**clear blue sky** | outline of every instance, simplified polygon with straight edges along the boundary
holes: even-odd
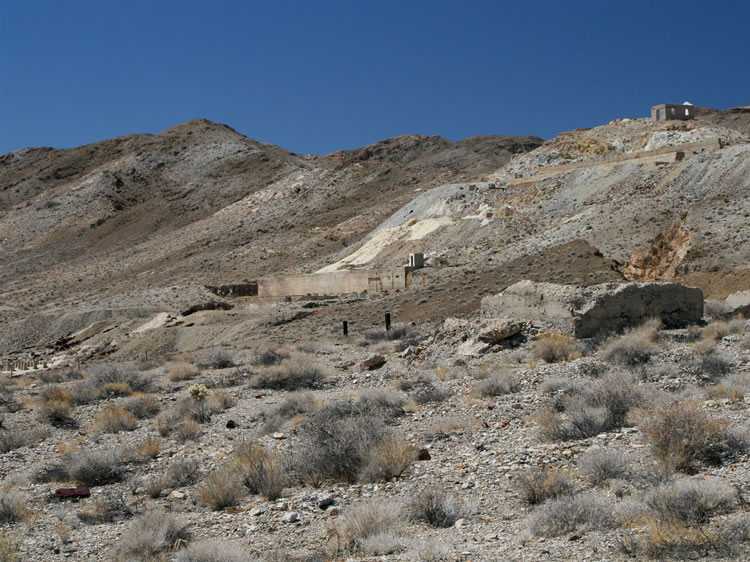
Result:
[[[744,0],[680,1],[520,1],[362,1],[242,1],[112,0],[84,1],[0,0],[0,154],[28,146],[70,147],[130,133],[156,132],[199,116],[229,125],[248,136],[302,153],[327,153],[406,133],[437,134],[452,140],[479,134],[533,134],[548,138],[562,131],[602,124],[617,117],[645,117],[651,104],[685,102],[722,109],[750,103],[750,1]]]

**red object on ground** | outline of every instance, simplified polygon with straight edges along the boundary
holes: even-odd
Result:
[[[90,490],[88,486],[81,486],[74,488],[60,488],[55,491],[55,496],[62,499],[69,498],[81,498],[90,497]]]

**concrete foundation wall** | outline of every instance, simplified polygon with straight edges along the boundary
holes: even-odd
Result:
[[[267,278],[258,280],[258,296],[265,297],[294,296],[312,294],[326,294],[331,295],[366,291],[371,292],[382,292],[405,289],[407,285],[407,273],[403,267],[394,269],[359,270],[325,273],[292,275]]]
[[[487,317],[509,317],[532,322],[580,338],[587,338],[638,325],[650,318],[660,318],[666,327],[679,327],[700,321],[703,313],[703,294],[701,290],[674,283],[641,283],[607,284],[584,287],[522,281],[507,288],[500,294],[483,298],[481,305],[482,314]]]
[[[667,104],[660,104],[651,108],[651,116],[652,120],[660,121],[669,120],[689,120],[695,118],[695,110],[694,106],[687,105]]]

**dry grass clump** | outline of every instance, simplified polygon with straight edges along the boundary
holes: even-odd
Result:
[[[649,413],[638,412],[639,424],[642,433],[649,442],[657,459],[665,470],[670,471],[688,469],[694,463],[700,461],[712,464],[718,464],[746,450],[749,444],[746,437],[729,429],[726,423],[715,418],[692,403],[686,402],[675,402],[670,404],[659,403]]]
[[[433,402],[442,402],[450,396],[451,392],[443,387],[435,385],[433,381],[426,375],[421,375],[413,379],[403,379],[399,381],[398,388],[403,391],[412,391],[411,398],[418,404],[425,404]]]
[[[281,363],[285,356],[276,350],[268,349],[266,350],[255,353],[252,360],[252,364],[258,366],[269,366]]]
[[[118,405],[112,405],[97,413],[93,419],[93,426],[95,430],[108,433],[118,433],[121,431],[132,431],[136,429],[138,425],[137,419],[133,416],[124,408]]]
[[[561,496],[575,493],[575,487],[569,476],[562,472],[555,470],[545,470],[537,468],[532,468],[518,476],[516,483],[517,487],[522,499],[528,503],[534,505],[542,503],[547,500]]]
[[[357,550],[362,548],[364,541],[375,537],[389,534],[399,527],[403,520],[403,510],[400,504],[390,501],[372,501],[358,504],[347,509],[339,526],[339,531],[344,545],[350,549]]]
[[[251,388],[258,388],[284,390],[295,390],[303,388],[316,388],[321,386],[325,381],[327,374],[325,367],[318,362],[312,357],[302,354],[294,354],[279,365],[268,369],[251,377],[249,384]]]
[[[713,382],[734,370],[736,366],[731,357],[724,353],[713,348],[711,351],[699,356],[697,366],[695,367],[700,377],[703,382]]]
[[[616,429],[627,424],[627,414],[632,409],[644,405],[646,401],[646,394],[630,375],[623,373],[612,373],[581,388],[578,395],[561,395],[554,404],[543,409],[536,417],[543,438],[553,440],[565,440],[589,437],[604,431]]]
[[[460,519],[468,519],[473,513],[473,507],[467,504],[457,497],[437,487],[428,487],[416,495],[409,505],[409,514],[412,519],[425,522],[436,528],[450,528]]]
[[[329,480],[352,482],[365,478],[372,479],[381,476],[393,477],[403,472],[407,446],[394,438],[390,429],[386,426],[382,417],[365,413],[350,402],[338,401],[324,405],[310,414],[300,428],[301,443],[294,465],[301,480],[316,484]]]
[[[578,464],[579,469],[588,479],[594,485],[598,485],[608,480],[620,478],[627,474],[628,470],[628,463],[623,453],[618,450],[595,448],[587,451],[582,457]]]
[[[38,411],[39,417],[54,426],[59,427],[67,426],[71,427],[75,427],[75,420],[71,417],[72,407],[70,401],[72,396],[71,392],[59,386],[49,386],[42,391],[39,396],[39,407]]]
[[[115,559],[119,562],[123,562],[135,560],[163,560],[167,552],[173,551],[186,544],[191,536],[186,524],[173,514],[159,510],[152,510],[137,517],[122,535],[116,553]]]
[[[0,530],[0,561],[5,562],[18,562],[20,559],[20,542],[13,536],[5,532]]]
[[[139,448],[138,453],[143,458],[148,458],[153,459],[157,458],[161,451],[162,445],[162,440],[155,436],[148,436],[143,442]]]
[[[416,458],[416,449],[399,437],[392,435],[388,435],[379,441],[375,448],[367,458],[359,476],[360,480],[367,482],[388,481],[400,477]]]
[[[178,382],[193,379],[199,374],[199,369],[194,365],[184,361],[174,363],[170,366],[167,372],[167,378],[172,382]]]
[[[546,537],[554,537],[575,531],[586,532],[593,530],[604,530],[617,527],[617,521],[613,513],[612,505],[608,503],[606,499],[594,493],[572,495],[564,495],[545,502],[533,515],[530,521],[530,528],[533,534]]]
[[[284,400],[274,407],[263,411],[262,414],[265,422],[261,430],[262,434],[275,432],[289,420],[306,414],[314,410],[318,405],[318,401],[312,393],[308,392],[291,392]]]
[[[604,344],[602,352],[604,359],[609,362],[630,367],[635,367],[646,363],[660,350],[657,344],[661,323],[657,320],[651,320],[638,327],[628,330],[621,336],[609,340]]]
[[[477,397],[498,396],[518,392],[520,385],[516,376],[510,373],[505,372],[492,375],[480,381],[472,388],[471,393]]]
[[[241,442],[235,450],[232,460],[234,469],[239,475],[245,487],[253,494],[259,494],[269,500],[274,500],[280,497],[287,482],[287,478],[284,469],[283,459],[278,451],[270,451],[262,444],[253,440]]]
[[[77,450],[66,456],[67,468],[67,473],[70,478],[76,481],[89,486],[97,486],[119,481],[123,478],[123,469],[121,465],[122,456],[119,452],[109,449],[100,449],[96,450]]]
[[[243,484],[232,466],[224,466],[207,476],[199,487],[198,494],[200,502],[214,510],[220,510],[232,506],[236,506],[243,497],[245,493]]]
[[[230,542],[218,539],[206,539],[191,544],[186,548],[180,551],[174,562],[247,562],[252,559],[250,553],[240,546]]]
[[[160,405],[157,399],[151,396],[145,395],[137,395],[128,399],[123,402],[123,407],[134,416],[139,419],[146,419],[154,416],[160,411]]]
[[[728,322],[722,320],[713,322],[702,329],[702,339],[711,341],[709,340],[717,341],[722,339],[730,333]]]
[[[122,492],[114,490],[107,490],[99,494],[96,500],[86,505],[83,509],[78,512],[78,518],[83,522],[89,524],[98,524],[109,523],[131,517],[134,514],[128,505]]]
[[[554,363],[570,361],[582,357],[574,338],[557,332],[542,332],[537,337],[532,349],[534,354],[537,358],[541,359],[548,363]]]
[[[24,520],[29,513],[27,505],[27,498],[20,493],[14,490],[7,490],[0,493],[0,524],[10,524],[19,522]]]
[[[80,371],[76,369],[69,369],[64,371],[39,371],[36,376],[39,381],[47,384],[52,383],[61,383],[67,381],[82,379],[82,375]]]

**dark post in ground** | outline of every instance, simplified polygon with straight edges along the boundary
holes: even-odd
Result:
[[[343,321],[343,334],[344,336],[348,336],[348,323],[347,321]]]
[[[391,327],[391,314],[389,313],[385,313],[385,323],[386,331],[389,331]]]

